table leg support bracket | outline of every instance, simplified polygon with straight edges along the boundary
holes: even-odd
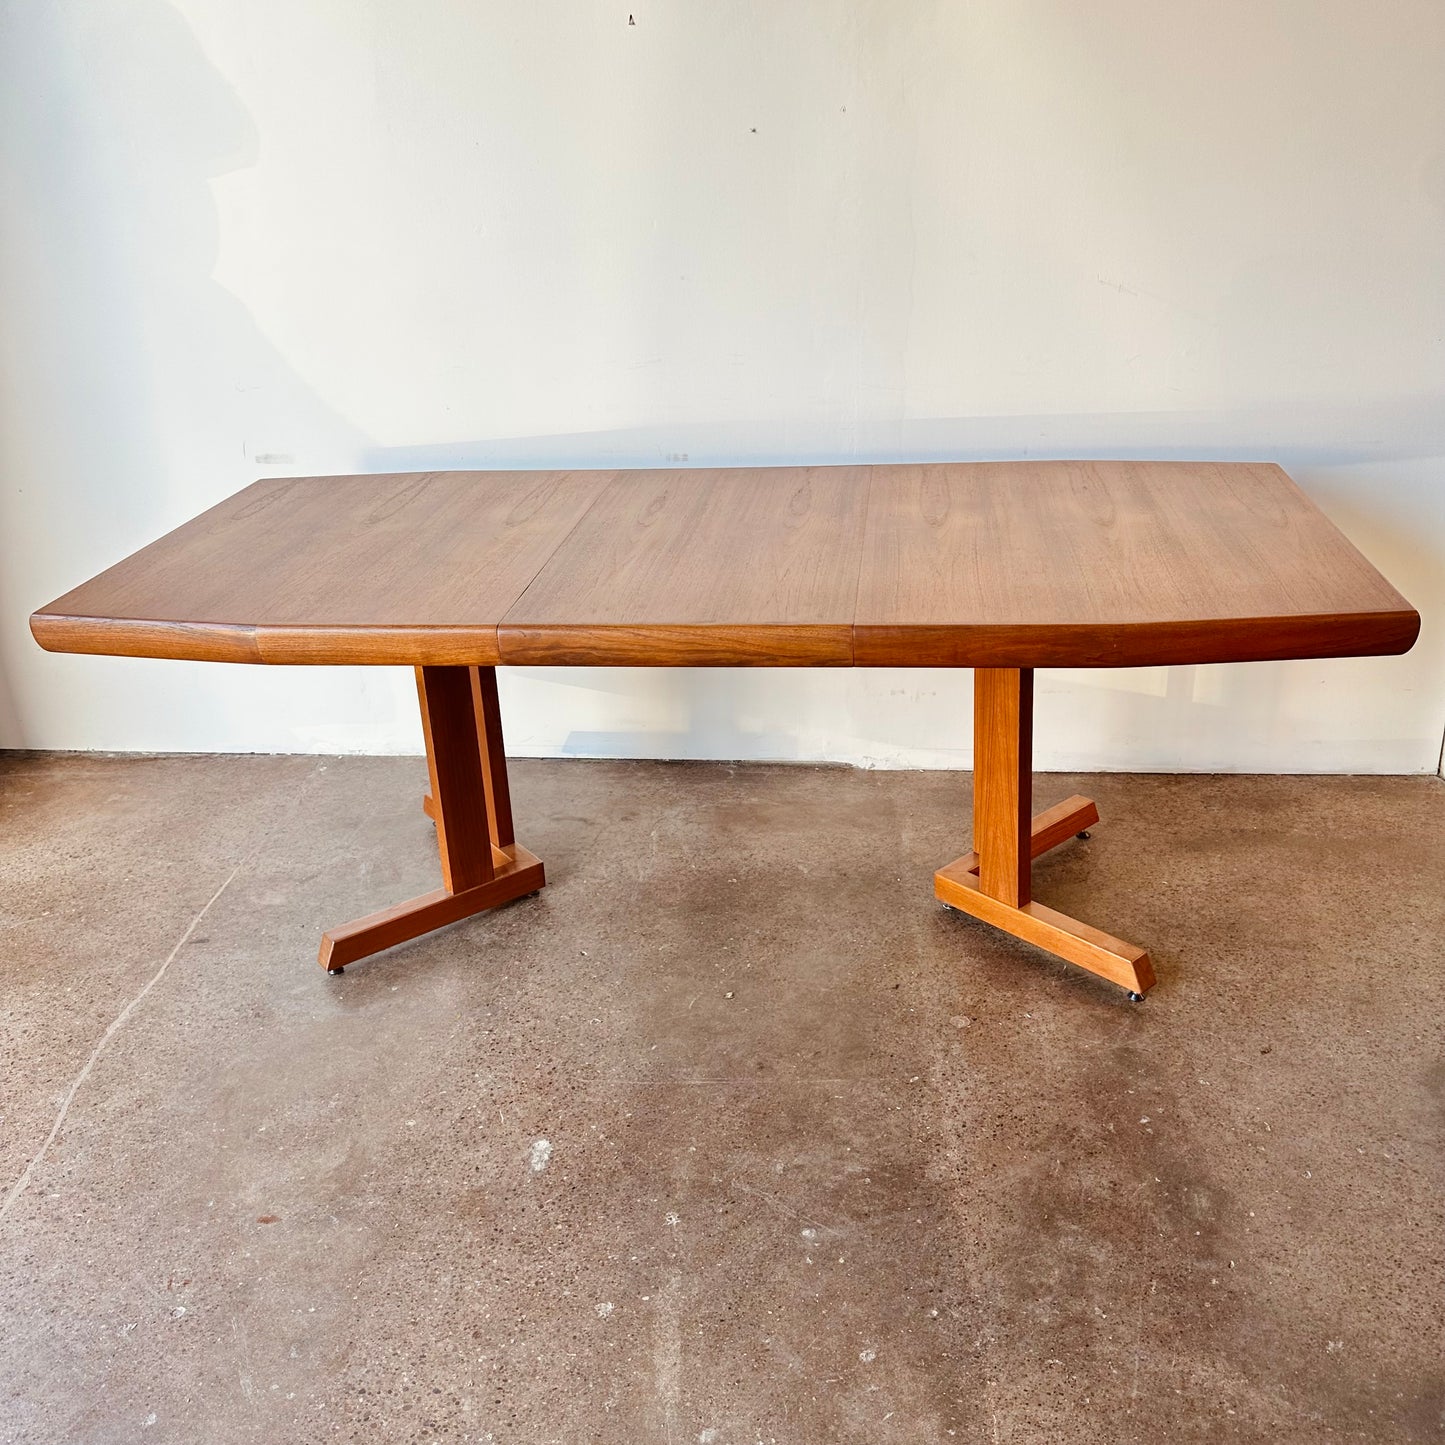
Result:
[[[974,849],[935,873],[935,894],[941,901],[1103,977],[1140,997],[1156,982],[1148,952],[1032,901],[1031,861],[1098,823],[1098,809],[1090,799],[1075,795],[1031,819],[1033,674],[1029,669],[987,668],[975,669],[974,722]]]
[[[546,882],[542,862],[515,841],[494,668],[427,665],[416,670],[430,780],[423,806],[436,825],[443,888],[328,931],[321,940],[319,963],[330,973],[340,973],[347,964],[541,889]]]

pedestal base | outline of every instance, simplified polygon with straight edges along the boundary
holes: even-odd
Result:
[[[1075,795],[1031,819],[1032,672],[1022,669],[978,669],[975,673],[974,850],[935,873],[935,894],[941,901],[1122,986],[1140,998],[1156,983],[1148,952],[1031,900],[1031,860],[1099,822],[1099,814],[1092,800]]]
[[[1148,952],[1033,901],[1016,908],[989,897],[981,891],[977,878],[977,854],[969,853],[935,873],[935,896],[941,901],[1103,977],[1142,997],[1156,982]],[[1093,803],[1089,804],[1093,823],[1099,821]],[[1035,851],[1034,856],[1057,844],[1051,843]],[[1069,805],[1085,800],[1069,799]]]
[[[328,972],[339,973],[349,963],[538,890],[545,885],[543,864],[514,838],[494,668],[451,666],[416,669],[431,784],[423,805],[436,824],[443,888],[328,931],[321,940],[319,962]]]

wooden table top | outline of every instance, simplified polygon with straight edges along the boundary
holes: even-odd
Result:
[[[864,665],[994,667],[1138,665],[1401,653],[1415,642],[1419,615],[1274,464],[1048,461],[629,471],[477,472],[269,479],[249,487],[32,615],[32,632],[48,650],[251,662],[338,664]]]

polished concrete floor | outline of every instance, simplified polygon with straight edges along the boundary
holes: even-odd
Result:
[[[968,775],[705,764],[514,763],[518,836],[547,861],[545,892],[327,978],[314,963],[322,928],[436,886],[418,759],[140,758],[0,754],[0,1440],[33,1442],[450,1441],[812,1445],[816,1442],[1414,1441],[1439,1439],[1445,1407],[1445,1225],[1440,1122],[1445,1096],[1445,784],[1428,779],[1041,776],[1039,806],[1077,790],[1098,798],[1103,824],[1035,866],[1039,898],[1152,950],[1160,984],[1144,1003],[932,902],[929,874],[967,845]]]

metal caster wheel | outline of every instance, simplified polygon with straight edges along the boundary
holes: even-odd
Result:
[[[940,903],[943,910],[951,912],[957,911],[953,904],[940,900]]]
[[[1144,998],[1143,994],[1129,990],[1127,996],[1130,1002],[1137,1003],[1142,1002]]]
[[[344,972],[344,966],[328,970],[328,976],[335,977],[342,975]]]
[[[1091,835],[1089,831],[1085,830],[1080,832],[1075,836],[1080,840],[1086,840],[1090,839]]]

